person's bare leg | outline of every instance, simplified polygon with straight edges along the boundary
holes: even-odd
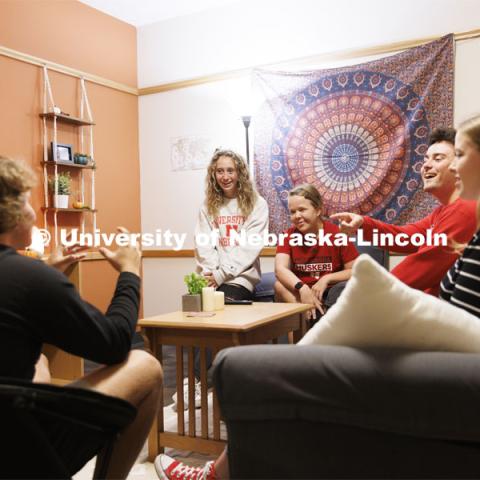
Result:
[[[162,390],[163,373],[160,364],[152,355],[140,350],[132,350],[126,360],[119,364],[100,368],[76,382],[72,386],[91,389],[101,393],[126,400],[137,408],[137,415],[133,422],[124,431],[115,444],[106,478],[118,479],[126,478],[145,442],[154,419],[158,412],[159,400]]]
[[[32,381],[35,383],[51,383],[51,374],[49,368],[49,362],[47,357],[43,354],[41,354],[35,366],[35,373]]]
[[[216,476],[218,480],[229,480],[229,466],[227,452],[226,447],[217,459],[216,459],[214,464]]]
[[[274,285],[275,297],[276,302],[296,303],[300,303],[300,299],[299,294],[295,294],[290,291],[284,285],[277,280]]]

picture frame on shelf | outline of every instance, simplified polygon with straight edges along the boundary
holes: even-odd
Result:
[[[52,142],[51,143],[52,161],[61,164],[74,164],[74,160],[72,150],[72,144],[63,144]]]

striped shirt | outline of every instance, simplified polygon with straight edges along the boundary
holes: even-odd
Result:
[[[454,305],[464,309],[480,318],[480,229],[465,248],[462,256],[456,261],[442,281],[439,296],[443,299],[448,301]]]

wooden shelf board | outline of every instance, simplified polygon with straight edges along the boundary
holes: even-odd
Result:
[[[46,118],[52,121],[55,117],[59,122],[81,126],[88,126],[95,125],[94,123],[75,117],[63,114],[56,114],[52,112],[42,113],[39,114],[41,118]]]
[[[93,209],[79,208],[80,209],[72,208],[64,208],[46,207],[42,207],[43,212],[44,210],[48,211],[63,212],[86,213],[94,213],[98,211],[97,209]]]
[[[46,162],[42,161],[41,163],[42,165],[53,166],[58,165],[56,166],[67,167],[77,168],[90,169],[95,169],[96,167],[92,165],[82,165],[69,162],[68,163],[48,161]]]

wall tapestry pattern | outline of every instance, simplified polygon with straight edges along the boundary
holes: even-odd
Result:
[[[277,233],[286,229],[290,224],[287,207],[288,190],[302,183],[312,183],[319,189],[324,201],[326,215],[342,211],[350,211],[370,216],[389,223],[402,224],[416,221],[431,212],[437,204],[433,197],[423,192],[420,171],[430,132],[436,127],[453,125],[454,35],[449,35],[436,41],[375,61],[343,68],[302,72],[275,72],[260,70],[254,71],[254,80],[264,95],[265,101],[255,117],[255,140],[254,144],[256,180],[260,194],[267,200],[270,210],[270,231]]]

